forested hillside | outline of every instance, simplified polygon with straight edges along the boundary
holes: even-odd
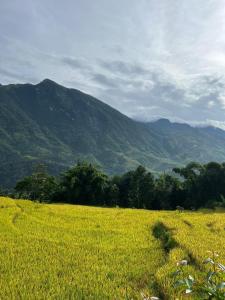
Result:
[[[164,120],[148,124],[135,121],[127,117],[111,107],[92,97],[77,90],[63,87],[47,79],[36,85],[24,84],[0,86],[0,186],[12,187],[17,180],[31,173],[34,165],[38,163],[45,163],[52,174],[57,174],[76,163],[78,159],[83,159],[100,165],[104,171],[110,174],[118,174],[134,168],[141,164],[151,171],[158,171],[167,170],[173,167],[181,165],[193,160],[201,162],[225,160],[225,133],[221,130],[210,128],[193,128],[187,125],[172,124]]]

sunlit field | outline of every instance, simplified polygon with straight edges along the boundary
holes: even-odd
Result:
[[[143,295],[163,297],[167,299],[174,299],[173,280],[170,275],[176,268],[176,262],[182,259],[187,259],[190,263],[190,271],[201,272],[200,267],[202,260],[208,256],[207,250],[218,250],[220,262],[225,263],[225,214],[221,212],[164,212],[131,209],[111,208],[102,208],[66,205],[46,205],[23,200],[14,200],[7,198],[0,198],[0,299],[143,299]],[[170,231],[177,243],[176,247],[169,252],[165,251],[160,241],[152,235],[153,225],[158,221],[162,222]]]

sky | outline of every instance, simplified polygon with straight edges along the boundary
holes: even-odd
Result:
[[[199,125],[209,124],[225,129],[225,0],[64,0],[0,0],[0,84],[19,83],[31,83],[35,84],[47,77],[65,86],[81,90],[98,98],[132,118],[143,121],[149,121],[161,118],[167,118],[173,121],[184,122]]]

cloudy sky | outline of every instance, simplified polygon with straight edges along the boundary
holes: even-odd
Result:
[[[225,129],[225,0],[64,0],[0,0],[1,7],[0,14],[0,80],[1,84],[30,82],[37,83],[47,77],[66,86],[76,88],[93,95],[131,117],[147,121],[161,117],[165,117],[174,120],[200,124],[213,124]]]

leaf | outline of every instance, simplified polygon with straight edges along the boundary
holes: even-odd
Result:
[[[193,284],[193,282],[191,280],[187,279],[185,279],[185,282],[188,288],[191,289],[191,288]]]
[[[210,281],[213,275],[215,275],[215,272],[211,271],[210,270],[207,274],[207,281]]]
[[[186,288],[185,293],[188,294],[192,293],[192,290],[191,289],[187,289]]]
[[[223,282],[217,285],[217,289],[224,289],[225,287],[225,282]]]
[[[210,258],[208,258],[202,262],[205,264],[209,264],[207,263],[214,264],[214,261]]]
[[[185,281],[183,280],[179,280],[175,282],[174,287],[176,288],[177,287],[181,287],[179,286],[185,285]]]
[[[220,263],[218,263],[218,267],[223,271],[225,272],[225,266]]]
[[[171,274],[173,275],[171,276],[175,277],[181,273],[181,270],[177,270]]]

